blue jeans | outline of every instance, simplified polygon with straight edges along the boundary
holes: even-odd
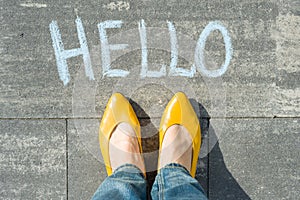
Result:
[[[164,199],[190,199],[197,199],[201,200],[207,199],[202,188],[196,179],[190,176],[189,172],[182,165],[175,163],[171,163],[162,168],[156,177],[151,191],[151,196],[153,200]],[[128,199],[132,200],[139,199],[147,199],[147,182],[144,177],[141,171],[135,166],[131,164],[125,164],[116,169],[112,175],[106,178],[97,190],[94,195],[92,199],[95,200],[102,200],[106,199],[110,200],[117,199]]]

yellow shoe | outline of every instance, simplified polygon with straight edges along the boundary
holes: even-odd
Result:
[[[159,136],[159,147],[161,152],[163,139],[168,128],[175,124],[184,126],[189,133],[192,139],[192,152],[193,152],[192,156],[190,173],[192,177],[195,177],[197,164],[198,156],[200,150],[201,140],[201,133],[199,121],[195,112],[193,108],[185,94],[181,92],[177,92],[169,102],[163,114],[160,125]],[[159,157],[158,161],[161,159]],[[159,167],[159,162],[158,165]]]
[[[139,145],[140,153],[142,153],[142,145],[141,140],[140,125],[135,113],[132,107],[126,98],[122,94],[118,93],[114,93],[109,100],[102,118],[99,131],[99,139],[100,147],[103,158],[106,168],[109,177],[112,173],[112,169],[110,161],[109,150],[109,143],[111,135],[119,123],[125,122],[129,124],[134,130],[136,134],[138,141]]]

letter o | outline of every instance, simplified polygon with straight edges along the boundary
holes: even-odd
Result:
[[[197,45],[195,51],[195,56],[194,56],[197,69],[199,69],[202,74],[208,77],[218,77],[222,75],[227,71],[230,61],[232,57],[232,51],[231,39],[226,28],[220,23],[222,22],[214,21],[208,24],[204,29],[200,35],[199,40],[198,38]],[[204,62],[204,50],[207,38],[212,31],[214,31],[215,30],[219,30],[222,34],[225,45],[226,54],[225,57],[225,61],[222,66],[221,68],[214,70],[208,70],[205,66],[203,60]]]

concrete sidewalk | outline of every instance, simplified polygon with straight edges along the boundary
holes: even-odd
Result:
[[[106,177],[106,172],[99,152],[97,131],[107,100],[114,91],[122,92],[129,98],[140,120],[143,134],[143,147],[147,153],[146,164],[149,171],[155,168],[157,161],[158,127],[160,118],[166,104],[175,92],[183,90],[187,93],[198,115],[201,125],[203,141],[196,178],[206,191],[209,199],[298,199],[300,195],[300,137],[300,90],[299,86],[300,60],[300,4],[298,0],[276,1],[257,0],[199,1],[156,1],[152,0],[132,1],[98,1],[94,0],[80,1],[13,1],[0,1],[1,15],[0,50],[0,199],[90,199],[97,188]],[[227,70],[215,78],[207,76],[197,67],[197,72],[192,77],[170,76],[171,67],[174,56],[170,34],[176,33],[178,44],[174,47],[178,54],[177,66],[189,70],[194,63],[196,48],[201,36],[211,22],[221,23],[228,32],[232,49],[232,56]],[[89,80],[82,55],[66,59],[70,78],[64,86],[66,74],[57,63],[49,24],[57,22],[65,50],[74,49],[66,53],[83,53],[75,48],[81,48],[78,34],[85,34],[90,57],[95,80]],[[212,31],[205,40],[205,65],[209,71],[220,69],[228,55],[226,40],[220,32]],[[131,72],[127,77],[109,77],[104,75],[103,63],[108,56],[103,51],[103,33],[99,33],[99,23],[108,20],[123,20],[120,28],[106,29],[109,44],[128,44],[127,49],[117,50],[111,47],[111,69],[121,69]],[[141,33],[144,21],[147,30],[148,60],[149,70],[158,71],[166,65],[166,72],[162,77],[142,78],[143,60]],[[80,17],[85,32],[77,32]],[[155,172],[150,172],[149,183],[153,182]],[[169,30],[172,24],[177,31]],[[208,65],[213,60],[216,66]]]

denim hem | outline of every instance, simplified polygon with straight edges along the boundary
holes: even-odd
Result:
[[[182,165],[178,163],[170,163],[166,165],[159,170],[168,169],[173,169],[171,168],[175,169],[173,168],[179,169],[184,171],[188,174],[190,174],[190,172],[186,169],[187,168]]]
[[[136,165],[128,163],[124,164],[116,168],[118,169],[114,170],[113,174],[117,173],[118,172],[123,172],[136,173],[142,175],[142,176],[145,180],[145,177],[143,173]]]

